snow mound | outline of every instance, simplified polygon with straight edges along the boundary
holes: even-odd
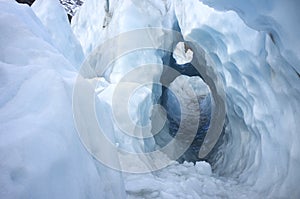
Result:
[[[71,104],[72,89],[77,74],[71,63],[55,48],[46,29],[28,6],[20,5],[13,1],[0,1],[0,24],[1,28],[0,41],[0,68],[1,80],[0,89],[1,93],[0,104],[0,197],[9,199],[16,198],[31,198],[35,199],[44,198],[124,198],[124,191],[119,173],[112,171],[96,162],[92,158],[82,145],[78,137],[73,120]],[[103,181],[113,180],[110,184],[104,184]]]

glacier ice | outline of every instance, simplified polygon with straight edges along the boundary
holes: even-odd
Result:
[[[175,9],[177,14],[180,27],[185,37],[198,43],[214,61],[216,69],[223,78],[227,100],[227,113],[228,121],[225,132],[225,140],[218,151],[220,158],[214,164],[214,169],[219,175],[235,177],[240,181],[250,185],[252,189],[263,192],[271,197],[284,197],[288,195],[295,197],[300,194],[294,185],[299,178],[297,169],[299,154],[298,148],[299,138],[297,134],[298,124],[297,119],[299,114],[298,110],[292,111],[299,101],[299,78],[295,72],[297,66],[282,54],[287,49],[295,53],[299,52],[294,49],[298,47],[287,42],[281,47],[270,35],[270,31],[279,35],[279,39],[284,40],[295,38],[292,34],[283,34],[277,30],[277,23],[283,23],[275,18],[282,17],[283,8],[276,7],[277,15],[271,20],[257,21],[255,25],[248,27],[238,15],[233,11],[219,12],[199,2],[185,1],[184,6],[178,3]],[[233,6],[233,10],[241,10],[245,9],[245,13],[251,13],[247,4],[241,3]],[[262,31],[258,28],[261,22],[267,23],[269,31]],[[285,15],[286,19],[293,21],[292,15]],[[245,21],[255,22],[244,16]],[[201,10],[202,12],[191,12],[191,10]],[[227,7],[214,3],[224,9]],[[262,3],[262,12],[266,9]],[[292,3],[285,5],[292,7]],[[232,3],[228,3],[229,9]],[[276,24],[271,23],[275,20]],[[297,27],[294,31],[298,32]]]
[[[174,137],[178,132],[179,126],[183,127],[185,131],[190,131],[194,128],[190,122],[191,118],[199,118],[200,122],[198,123],[196,128],[198,129],[192,144],[186,152],[178,159],[180,160],[195,161],[199,160],[198,156],[199,150],[209,126],[211,115],[211,100],[209,88],[206,84],[200,77],[196,76],[189,77],[184,75],[180,75],[173,81],[165,92],[166,92],[165,102],[163,103],[167,113],[169,120],[169,134]]]
[[[284,35],[274,22],[276,17],[272,20],[261,20],[255,21],[242,16],[246,23],[233,11],[217,11],[200,2],[192,1],[176,1],[171,3],[168,20],[177,20],[180,29],[185,39],[198,43],[210,58],[215,68],[222,77],[227,97],[227,122],[224,140],[217,153],[213,168],[218,175],[237,180],[239,190],[254,190],[266,195],[282,197],[292,192],[296,197],[299,193],[293,185],[299,177],[297,173],[298,152],[297,145],[299,138],[296,133],[298,111],[291,111],[291,107],[297,107],[299,96],[299,86],[297,74],[292,70],[297,68],[298,62],[285,56],[283,51],[288,47],[290,51],[299,52],[293,49],[298,47],[285,42],[285,48],[273,41],[276,35],[283,40],[295,38],[290,35]],[[239,15],[250,12],[251,5],[243,2],[228,8],[221,5],[222,10],[232,9],[239,11]],[[131,23],[127,21],[115,27],[132,26],[136,28],[137,21],[132,18]],[[286,125],[287,121],[279,118],[285,112],[291,125]],[[268,29],[258,28],[260,23],[266,21]],[[108,29],[112,29],[115,25],[113,21],[118,18],[113,16]],[[138,18],[133,11],[126,7],[129,13],[127,17],[134,16]],[[262,15],[268,5],[255,2],[262,7]],[[83,46],[91,41],[82,40]],[[282,132],[287,132],[288,136],[282,137]],[[280,6],[276,6],[277,12],[281,12]],[[287,144],[290,140],[296,144],[291,145]],[[134,0],[133,6],[135,10],[137,5]],[[74,23],[75,31],[78,31],[76,23]],[[288,100],[288,95],[293,95],[292,99]],[[174,7],[176,17],[172,16]],[[247,26],[250,20],[253,25]],[[215,1],[213,5],[220,6]],[[156,14],[152,13],[150,20]],[[78,14],[78,20],[83,19]],[[291,24],[291,17],[287,17]],[[287,105],[282,108],[281,103]],[[289,140],[290,136],[296,139]],[[284,160],[277,162],[278,158]],[[246,12],[240,12],[243,8]],[[159,26],[157,23],[151,26]],[[76,33],[80,37],[82,33]],[[275,23],[282,23],[280,20]]]
[[[66,12],[60,4],[58,0],[49,1],[45,0],[36,0],[31,6],[36,15],[41,21],[49,32],[53,43],[56,47],[72,64],[75,68],[79,68],[83,61],[84,57],[83,52],[78,40],[75,37],[68,23],[69,23],[67,17]]]
[[[290,58],[296,53],[294,45],[287,43],[283,47],[279,42],[288,39],[284,37],[296,38],[291,35],[284,35],[274,22],[276,17],[271,20],[265,20],[251,21],[252,25],[248,26],[247,16],[242,18],[231,9],[239,11],[240,15],[244,13],[239,10],[244,9],[249,12],[247,3],[241,3],[227,8],[216,2],[208,4],[217,8],[221,5],[221,12],[216,10],[200,2],[192,1],[164,1],[169,8],[168,13],[162,12],[156,14],[154,10],[150,18],[145,11],[142,18],[137,10],[147,9],[154,5],[161,10],[160,6],[153,4],[144,8],[138,6],[143,5],[149,5],[148,1],[137,2],[131,1],[126,2],[112,4],[117,9],[113,12],[120,16],[113,15],[110,23],[105,29],[89,32],[91,39],[87,40],[82,36],[85,32],[78,28],[83,24],[90,23],[83,20],[87,18],[93,18],[92,14],[85,9],[93,4],[86,3],[76,17],[78,22],[74,21],[73,26],[75,33],[81,38],[82,46],[93,45],[101,42],[100,37],[110,37],[127,30],[150,26],[143,21],[148,20],[151,26],[158,27],[174,28],[181,31],[185,40],[196,43],[201,46],[207,58],[221,77],[226,94],[227,122],[223,142],[212,159],[213,170],[216,174],[234,180],[237,184],[235,189],[245,193],[245,198],[256,192],[262,195],[283,197],[291,193],[295,196],[299,194],[294,184],[299,178],[297,170],[299,152],[296,146],[299,140],[296,132],[298,111],[291,111],[292,107],[297,107],[299,96],[299,80],[296,73],[298,61]],[[257,23],[265,22],[268,29],[261,29]],[[293,52],[290,57],[285,56],[284,50],[288,49]],[[155,21],[164,23],[151,23],[156,16],[163,18]],[[281,118],[282,113],[288,114],[287,120]],[[261,4],[262,8],[261,12],[265,11],[267,4]],[[93,7],[92,11],[102,9],[102,4],[99,8]],[[282,137],[282,131],[290,135]],[[277,12],[283,12],[276,6]],[[98,28],[102,23],[98,17],[99,23]],[[169,21],[166,26],[164,20]],[[296,144],[289,145],[290,141]],[[286,16],[291,21],[292,17]],[[290,140],[290,136],[296,139]],[[137,21],[138,17],[143,19]],[[231,197],[236,196],[234,192]],[[277,35],[281,40],[276,39]],[[292,125],[286,125],[287,122]],[[275,23],[283,23],[279,21]],[[281,104],[285,104],[284,108]]]
[[[121,198],[125,196],[120,174],[101,165],[93,159],[81,144],[77,134],[73,120],[71,101],[73,86],[77,73],[72,64],[56,48],[47,29],[35,15],[33,11],[26,5],[20,5],[12,1],[0,1],[0,20],[1,32],[0,41],[1,45],[0,56],[1,91],[0,106],[0,198],[111,198]],[[111,179],[111,183],[102,183]]]
[[[300,137],[298,133],[300,113],[299,54],[299,2],[295,1],[258,1],[172,0],[130,0],[126,1],[110,0],[109,9],[105,8],[106,0],[87,0],[72,19],[72,34],[64,12],[55,2],[38,0],[33,8],[10,1],[0,0],[0,45],[0,88],[1,92],[0,103],[0,198],[126,198],[211,198],[299,198],[300,194],[297,184],[300,179]],[[77,134],[72,115],[72,92],[78,73],[77,68],[82,60],[81,46],[85,56],[92,63],[90,68],[81,75],[90,80],[90,85],[96,85],[95,105],[99,124],[106,129],[106,135],[117,146],[131,152],[145,152],[155,150],[159,141],[163,142],[173,138],[165,136],[158,139],[133,139],[123,133],[114,121],[112,96],[119,82],[130,73],[147,64],[154,64],[157,68],[146,76],[147,81],[159,82],[167,73],[163,69],[164,64],[176,65],[181,73],[185,73],[190,61],[182,50],[172,55],[151,49],[133,51],[115,60],[104,74],[97,73],[101,70],[101,59],[105,61],[105,57],[91,55],[99,45],[121,33],[149,27],[164,28],[179,31],[182,35],[181,41],[190,45],[194,55],[202,54],[206,64],[213,67],[213,72],[220,77],[218,84],[223,86],[226,98],[226,121],[223,134],[217,146],[207,158],[207,162],[201,161],[195,164],[185,162],[181,164],[174,162],[163,169],[144,174],[120,173],[110,169],[97,161],[86,151]],[[151,113],[153,106],[161,100],[162,88],[148,85],[139,88],[130,99],[128,109],[130,117],[134,123],[156,125],[151,116],[163,117],[163,113],[158,110]],[[102,55],[118,55],[124,41],[118,41]],[[106,157],[112,161],[123,163],[121,159],[107,152]],[[155,40],[153,46],[165,46],[168,42]],[[160,132],[167,136],[169,120]],[[62,18],[48,21],[49,17],[56,15]],[[138,166],[136,162],[126,162],[132,167]],[[83,104],[80,110],[84,111],[87,105]]]
[[[84,2],[85,1],[79,0],[60,0],[61,5],[62,4],[69,15],[74,16],[77,11]]]

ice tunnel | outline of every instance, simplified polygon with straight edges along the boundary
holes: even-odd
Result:
[[[178,198],[300,198],[300,192],[297,185],[300,181],[300,120],[300,66],[299,13],[300,3],[296,1],[266,0],[229,1],[202,0],[87,0],[78,7],[75,1],[56,1],[36,0],[31,7],[12,1],[0,0],[0,89],[2,94],[0,100],[0,198]],[[70,25],[65,11],[61,5],[75,5],[76,12]]]

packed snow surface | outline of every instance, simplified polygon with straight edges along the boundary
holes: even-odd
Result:
[[[300,137],[299,133],[300,123],[300,78],[300,52],[299,1],[265,1],[253,0],[249,1],[181,0],[127,0],[87,0],[78,11],[72,20],[71,29],[63,9],[54,1],[38,0],[32,8],[12,1],[0,0],[0,82],[0,198],[126,198],[300,198],[300,191],[297,185],[300,180]],[[106,134],[116,146],[131,152],[145,152],[155,150],[157,146],[154,138],[141,140],[124,134],[115,123],[111,99],[118,83],[128,72],[136,70],[140,65],[155,64],[155,70],[146,70],[147,81],[158,82],[163,74],[163,58],[168,55],[154,49],[144,49],[131,52],[115,60],[104,74],[97,74],[97,68],[102,67],[97,57],[90,57],[91,53],[108,39],[124,32],[149,27],[157,27],[180,31],[182,40],[201,47],[201,52],[193,51],[193,56],[201,54],[205,59],[206,67],[211,66],[215,74],[219,76],[226,95],[226,122],[221,143],[207,162],[187,163],[180,164],[175,162],[160,170],[142,174],[123,173],[110,169],[99,162],[86,150],[77,133],[72,113],[72,92],[83,56],[96,65],[91,67],[87,74],[91,82],[97,82],[96,95],[96,112],[100,124],[106,128]],[[151,120],[151,109],[159,101],[162,91],[158,86],[144,85],[137,90],[129,101],[127,108],[133,123],[155,125]],[[181,61],[175,52],[176,60],[184,63],[190,61],[190,55],[185,54],[181,45]],[[117,54],[123,41],[119,41],[107,51]],[[164,41],[153,40],[155,46],[165,46]],[[106,154],[113,161],[119,161],[118,157]],[[165,128],[160,131],[167,135],[169,129]],[[139,166],[132,162],[132,166]]]

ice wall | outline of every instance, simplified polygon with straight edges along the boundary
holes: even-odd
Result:
[[[183,75],[179,75],[175,80],[171,82],[170,87],[165,91],[164,102],[164,107],[167,113],[168,118],[169,122],[169,134],[174,137],[178,133],[179,127],[184,128],[184,134],[189,131],[193,131],[194,128],[190,118],[198,118],[199,122],[195,128],[198,129],[194,139],[188,150],[177,160],[182,161],[192,161],[194,162],[199,161],[199,150],[201,146],[209,126],[209,124],[211,117],[211,101],[209,88],[201,78],[197,76],[190,77]]]
[[[224,11],[231,10],[235,11],[244,21],[247,25],[258,31],[262,31],[270,35],[273,41],[278,48],[281,54],[291,65],[299,74],[299,65],[300,41],[297,39],[300,33],[300,29],[296,23],[300,20],[300,16],[298,12],[300,6],[300,2],[295,0],[284,1],[276,0],[272,1],[266,0],[262,1],[256,0],[252,0],[245,2],[238,1],[232,0],[224,2],[219,2],[215,0],[199,0],[204,3],[218,10]]]
[[[85,2],[78,12],[72,20],[72,28],[74,33],[81,43],[84,53],[87,55],[100,44],[104,42],[106,39],[111,38],[123,32],[146,27],[157,27],[172,28],[174,20],[174,12],[170,1],[162,1],[158,0],[150,1],[140,1],[132,0],[134,1],[110,0],[109,3],[109,10],[106,11],[106,1],[100,1],[90,0],[92,1]]]
[[[215,69],[222,78],[226,94],[227,115],[228,121],[225,132],[224,142],[213,160],[214,171],[219,175],[232,179],[236,179],[241,190],[251,190],[268,197],[274,196],[283,197],[291,194],[296,197],[300,194],[294,184],[298,181],[299,153],[299,137],[297,133],[298,125],[299,111],[294,109],[299,105],[299,79],[296,73],[299,61],[297,60],[298,46],[290,42],[297,39],[296,35],[298,29],[295,23],[298,16],[293,9],[290,15],[284,14],[286,8],[297,7],[296,3],[262,2],[251,1],[240,3],[233,1],[221,3],[214,1],[204,2],[222,11],[217,11],[197,1],[174,1],[176,18],[172,14],[170,18],[164,16],[169,22],[173,20],[172,25],[177,21],[185,39],[198,45],[205,51],[206,56],[210,58]],[[112,3],[113,14],[107,26],[102,30],[98,30],[101,23],[95,16],[83,17],[87,11],[101,10],[104,4],[96,6],[87,3],[73,24],[73,28],[78,36],[82,37],[81,41],[87,53],[97,44],[91,42],[101,43],[101,39],[115,35],[123,31],[144,27],[148,22],[152,26],[158,26],[154,19],[159,22],[164,21],[164,19],[157,20],[153,7],[149,6],[143,7],[148,1],[138,3],[134,1]],[[78,28],[89,23],[94,24],[93,18],[98,25],[92,25],[87,27],[95,27],[95,31],[83,32]],[[150,16],[144,13],[141,18],[138,11],[144,9],[153,9]],[[105,14],[100,12],[97,17],[105,19]],[[124,74],[124,72],[115,70],[111,74]],[[165,27],[173,27],[160,23]],[[173,4],[169,7],[173,9]],[[235,11],[226,11],[231,9]]]
[[[124,198],[124,190],[120,174],[112,171],[96,162],[85,149],[81,143],[77,134],[73,120],[71,101],[72,91],[77,72],[72,65],[58,49],[52,43],[51,35],[27,5],[20,5],[13,1],[0,0],[0,46],[0,89],[1,93],[0,104],[0,198],[75,198]],[[109,183],[102,183],[105,181],[112,181]]]
[[[227,112],[228,122],[226,129],[224,143],[219,149],[219,155],[214,166],[216,171],[219,175],[237,178],[240,184],[248,184],[253,189],[268,197],[296,197],[300,194],[295,184],[300,179],[299,172],[299,145],[300,137],[298,133],[299,125],[298,119],[300,112],[294,108],[299,106],[299,78],[296,72],[299,65],[298,61],[289,58],[294,57],[299,53],[296,33],[298,29],[296,22],[297,17],[293,10],[290,16],[285,9],[297,4],[293,2],[266,1],[262,2],[255,1],[245,2],[232,1],[228,2],[204,1],[204,2],[223,11],[217,11],[201,3],[202,2],[188,1],[178,1],[175,8],[179,23],[185,39],[198,43],[212,60],[214,66],[223,79],[227,100]],[[237,10],[246,23],[234,12],[229,9]],[[291,52],[291,56],[285,56],[287,51]],[[293,45],[287,41],[296,41]]]
[[[203,49],[206,60],[220,76],[226,93],[226,108],[227,120],[223,142],[211,159],[212,166],[203,162],[193,165],[185,163],[181,165],[174,164],[161,171],[140,175],[126,174],[124,178],[93,159],[80,142],[73,122],[71,104],[72,91],[77,72],[59,49],[53,36],[57,33],[52,23],[46,23],[42,20],[48,15],[48,10],[41,6],[40,21],[28,7],[11,1],[0,0],[1,45],[0,56],[1,91],[0,104],[0,190],[1,198],[125,198],[124,181],[127,194],[130,198],[152,197],[179,198],[210,198],[214,197],[243,198],[299,198],[300,194],[297,185],[300,178],[300,147],[300,137],[298,133],[300,113],[298,109],[300,101],[299,74],[298,16],[299,5],[297,1],[213,1],[180,0],[172,1],[130,1],[114,0],[107,6],[105,1],[87,0],[72,22],[72,27],[87,57],[99,45],[108,39],[123,32],[140,28],[151,27],[173,28],[176,23],[185,40]],[[157,69],[147,77],[152,81],[159,80],[161,74],[162,54],[148,50],[129,53],[112,64],[110,69],[99,79],[97,72],[101,66],[96,64],[88,78],[98,81],[98,116],[111,137],[117,144],[130,151],[152,150],[154,146],[153,139],[146,143],[129,139],[118,131],[111,117],[112,107],[111,97],[117,82],[128,72],[134,70],[136,66],[151,63],[157,65]],[[149,122],[150,116],[146,114],[160,94],[160,88],[142,87],[132,99],[129,111],[134,121],[138,123]],[[109,48],[114,53],[118,53],[119,42]],[[118,161],[117,157],[106,155],[114,161]],[[97,57],[91,57],[91,61],[97,62]],[[131,166],[136,166],[134,161]]]
[[[157,9],[161,8],[156,2],[150,6],[148,1],[126,1],[112,2],[112,16],[100,11],[105,3],[93,1],[87,2],[73,22],[73,29],[84,47],[84,52],[88,53],[105,39],[127,30],[148,26],[172,28],[177,21],[185,40],[201,47],[204,51],[208,62],[220,76],[226,93],[226,101],[227,121],[223,143],[212,159],[214,171],[217,175],[236,180],[236,191],[240,190],[245,193],[244,197],[250,197],[254,192],[261,197],[284,197],[288,195],[296,197],[300,194],[295,185],[300,178],[298,170],[299,166],[299,135],[297,134],[299,113],[295,108],[299,106],[299,78],[295,71],[299,71],[297,36],[299,31],[296,24],[298,16],[295,12],[298,3],[292,2],[284,3],[266,1],[262,2],[254,1],[244,2],[230,1],[223,4],[216,1],[203,1],[221,11],[216,10],[198,1],[190,0],[186,1],[165,1],[169,8],[168,13],[158,18]],[[124,67],[115,67],[110,75],[125,74]],[[123,60],[123,64],[132,62],[131,59]],[[286,15],[286,9],[292,8],[291,13]],[[232,186],[225,183],[224,189],[230,191],[227,186]],[[91,31],[82,31],[87,28]]]
[[[83,52],[81,46],[79,42],[75,37],[69,25],[66,13],[59,1],[60,0],[54,0],[50,1],[44,0],[36,0],[31,7],[46,28],[49,33],[50,33],[52,41],[55,46],[60,52],[62,54],[71,62],[74,67],[78,69],[82,63],[84,58]]]
[[[170,18],[174,17],[174,12],[169,12],[170,6],[169,2],[157,1],[152,2],[148,1],[143,2],[137,1],[109,1],[109,9],[107,9],[106,1],[93,1],[85,2],[72,21],[72,27],[76,36],[78,37],[83,47],[85,53],[88,57],[86,63],[93,63],[91,70],[84,72],[86,77],[91,79],[99,77],[103,77],[111,85],[103,89],[99,95],[100,103],[105,103],[111,108],[108,112],[112,114],[112,98],[116,86],[122,78],[131,72],[141,73],[140,77],[136,78],[144,82],[148,82],[151,84],[142,86],[131,98],[129,111],[131,118],[135,124],[150,124],[150,120],[152,105],[157,102],[161,92],[161,88],[150,85],[156,81],[158,84],[163,70],[161,55],[154,49],[132,49],[132,52],[121,54],[122,48],[130,43],[134,46],[139,47],[140,41],[138,36],[129,41],[125,38],[118,38],[109,43],[109,40],[124,32],[150,27],[172,27],[173,24],[169,22]],[[154,139],[142,140],[133,139],[120,130],[113,120],[113,116],[108,120],[114,128],[115,140],[119,147],[133,152],[138,150],[139,152],[153,150],[155,146]],[[137,68],[146,64],[152,64],[156,66],[139,72]],[[118,107],[113,107],[116,109],[126,106],[128,104],[121,104],[124,95],[119,97]],[[104,53],[110,54],[111,60],[106,60]],[[163,46],[164,42],[157,44],[154,41],[153,46]],[[107,50],[96,52],[102,46]],[[100,122],[102,117],[99,117]],[[107,67],[105,71],[102,70]],[[124,119],[123,123],[126,123]]]

